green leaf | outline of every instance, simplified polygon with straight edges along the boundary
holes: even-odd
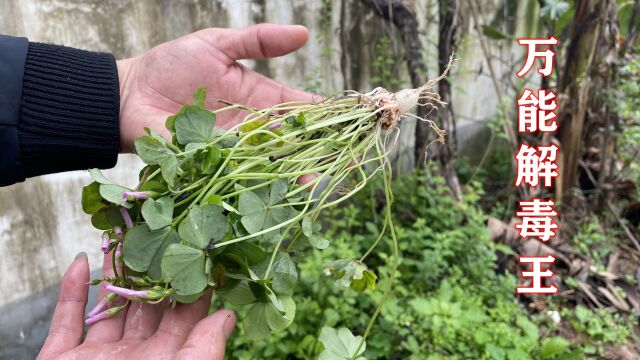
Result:
[[[208,280],[204,267],[205,263],[205,254],[200,250],[181,244],[170,244],[167,248],[162,258],[161,266],[163,280],[169,282],[178,295],[191,295],[201,292],[207,286]]]
[[[357,351],[359,345],[362,341],[362,336],[354,336],[349,329],[345,328],[336,329],[328,327],[323,327],[320,335],[319,340],[324,346],[324,351],[319,355],[318,360],[348,360],[352,359],[361,360],[367,360],[362,355],[366,348],[366,343]]]
[[[205,87],[201,87],[194,93],[193,98],[193,104],[199,107],[204,108],[204,102],[206,98],[206,89]]]
[[[365,270],[362,274],[364,276],[360,279],[352,279],[350,286],[352,289],[358,292],[362,292],[367,289],[371,289],[375,288],[375,284],[377,279],[377,275],[373,272],[369,270]]]
[[[205,109],[192,105],[190,106],[185,106],[183,114],[178,114],[175,120],[176,135],[178,143],[185,145],[189,143],[206,143],[211,141],[213,128],[215,124],[215,114]]]
[[[177,173],[178,167],[178,163],[177,159],[174,154],[173,156],[168,156],[163,158],[159,163],[161,170],[162,177],[166,181],[169,186],[173,186],[175,182],[175,178]]]
[[[129,203],[126,199],[123,199],[123,193],[127,191],[131,191],[130,189],[123,187],[119,185],[107,184],[101,184],[99,190],[99,192],[103,199],[107,201],[124,207],[129,208],[133,207],[133,203]]]
[[[204,174],[208,174],[213,173],[216,169],[216,165],[220,162],[221,156],[221,150],[217,147],[213,145],[207,148],[207,153],[204,160],[202,171]]]
[[[169,246],[173,244],[179,244],[180,240],[178,233],[172,228],[167,237],[165,238],[160,247],[156,252],[150,264],[147,272],[152,279],[158,280],[162,280],[162,262],[163,256]],[[186,302],[185,300],[180,302]]]
[[[175,301],[180,303],[189,304],[196,302],[204,293],[204,292],[205,291],[189,295],[177,295],[177,294],[173,297]]]
[[[107,205],[103,200],[101,196],[99,190],[101,184],[95,181],[90,184],[84,187],[82,191],[82,207],[83,211],[87,214],[95,214],[101,209],[107,206]]]
[[[151,198],[149,198],[144,202],[141,209],[142,215],[151,230],[155,230],[163,228],[171,224],[173,218],[174,200],[167,196],[155,200]]]
[[[245,191],[241,193],[239,197],[238,212],[242,215],[241,222],[247,231],[251,234],[270,228],[283,223],[295,216],[295,211],[291,206],[279,207],[273,207],[284,200],[288,189],[288,181],[285,179],[277,179],[269,188],[267,193],[264,188],[259,188],[252,191]],[[277,235],[278,231],[273,231],[270,235]]]
[[[247,337],[251,340],[259,340],[268,337],[271,332],[277,332],[286,329],[292,322],[295,316],[296,306],[295,302],[289,297],[283,297],[278,299],[278,303],[282,304],[282,310],[280,310],[271,302],[260,302],[256,303],[248,310],[242,323]]]
[[[297,116],[292,115],[285,118],[286,122],[291,125],[295,128],[300,128],[305,126],[306,121],[304,113],[300,112]]]
[[[108,179],[102,174],[100,170],[95,168],[89,170],[91,177],[97,182],[101,184],[99,188],[99,192],[101,197],[107,201],[125,207],[130,208],[134,205],[128,202],[121,197],[125,191],[132,191],[129,189],[119,185]]]
[[[296,305],[292,298],[288,296],[279,299],[284,307],[284,312],[282,312],[275,307],[272,303],[265,304],[265,314],[266,320],[271,330],[277,332],[282,331],[288,327],[293,321],[295,317]]]
[[[357,291],[362,291],[368,288],[374,288],[377,277],[373,272],[369,271],[365,264],[357,260],[338,260],[324,266],[325,272],[331,274],[336,280],[336,284],[343,287],[350,287]]]
[[[322,237],[318,233],[321,229],[321,225],[317,223],[312,223],[311,217],[307,216],[303,218],[301,225],[303,234],[306,236],[312,246],[320,250],[326,249],[329,245],[329,241]]]
[[[172,151],[164,146],[158,139],[151,136],[142,136],[137,138],[134,142],[135,149],[138,155],[146,164],[151,165],[159,164],[164,158],[169,157],[174,157],[175,155]]]
[[[92,215],[91,220],[92,225],[96,228],[102,230],[109,230],[116,226],[123,225],[124,221],[118,207],[112,204],[103,208],[99,210],[99,211]]]
[[[166,192],[168,189],[166,185],[166,184],[156,180],[150,180],[146,182],[140,187],[140,191],[151,191],[155,192],[159,194]]]
[[[298,279],[298,274],[295,265],[287,253],[280,251],[277,254],[271,269],[272,277],[272,281],[273,288],[276,292],[281,293],[291,289]]]
[[[225,290],[217,291],[216,294],[221,297],[224,301],[228,302],[233,305],[238,306],[247,305],[256,302],[256,299],[249,287],[245,281],[238,283],[238,285],[229,290]]]
[[[127,266],[131,269],[138,272],[144,272],[148,270],[154,258],[165,242],[169,240],[170,234],[176,232],[169,227],[157,230],[151,230],[147,224],[140,224],[128,230],[125,236],[123,251],[124,261]]]
[[[245,263],[250,266],[256,265],[262,262],[265,258],[265,253],[260,246],[250,242],[245,241],[233,244],[225,247],[224,255],[235,255],[239,259]]]
[[[192,208],[186,218],[180,225],[178,230],[181,238],[186,241],[201,249],[205,248],[210,244],[215,242],[221,239],[225,236],[228,229],[228,220],[222,213],[222,208],[215,205],[207,205],[203,207],[196,206]]]
[[[248,310],[242,323],[247,339],[252,340],[260,340],[269,336],[270,332],[270,328],[266,318],[266,303],[256,303]]]
[[[553,337],[544,339],[540,348],[540,357],[543,359],[551,358],[551,357],[568,352],[570,343],[566,339],[559,337]]]

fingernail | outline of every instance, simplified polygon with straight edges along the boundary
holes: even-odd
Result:
[[[223,332],[226,338],[229,338],[235,328],[236,324],[236,317],[235,315],[232,311],[228,310],[224,310],[229,313],[226,316],[223,326]]]
[[[87,254],[85,252],[81,252],[79,253],[75,256],[74,261],[79,259],[82,258],[87,258]]]

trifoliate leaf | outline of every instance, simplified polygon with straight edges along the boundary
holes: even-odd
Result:
[[[169,282],[178,295],[191,295],[201,292],[207,286],[208,280],[205,270],[205,255],[203,251],[181,244],[170,244],[163,255],[161,264],[163,281]]]
[[[354,336],[349,329],[345,328],[336,329],[328,327],[323,327],[320,335],[319,340],[324,346],[324,351],[319,355],[318,360],[348,360],[352,359],[361,360],[367,360],[362,355],[367,347],[365,342],[358,352],[358,348],[362,340],[362,336]]]
[[[295,210],[290,206],[283,206],[278,204],[284,199],[288,189],[288,182],[285,178],[277,180],[269,187],[268,192],[263,188],[259,188],[252,191],[245,191],[240,194],[239,199],[238,212],[242,215],[241,222],[247,231],[251,234],[282,224],[295,216]],[[273,235],[277,234],[277,230],[269,235]]]
[[[222,208],[215,205],[207,205],[203,207],[195,206],[189,211],[189,213],[180,225],[178,230],[181,238],[186,241],[201,249],[205,248],[211,243],[213,243],[221,239],[225,236],[228,229],[228,220],[222,213]]]
[[[210,141],[213,135],[212,131],[214,127],[216,118],[215,114],[207,110],[193,105],[185,106],[183,113],[176,115],[174,124],[176,132],[176,136],[178,143],[185,145],[189,143],[206,143]]]
[[[164,247],[166,248],[165,242],[177,242],[177,237],[174,230],[169,227],[165,227],[158,230],[151,230],[147,224],[141,224],[127,231],[123,247],[124,263],[131,269],[138,272],[144,272],[148,270],[154,258],[160,250]]]
[[[176,155],[169,149],[164,146],[158,139],[151,136],[142,136],[137,138],[134,142],[135,149],[138,155],[146,164],[151,165],[159,164],[164,158],[174,156]]]
[[[357,291],[362,291],[366,289],[375,287],[375,282],[377,278],[374,272],[369,271],[365,264],[357,260],[338,260],[324,266],[324,272],[332,276],[336,279],[336,284],[343,287],[350,287]]]
[[[329,245],[329,241],[320,235],[321,225],[318,223],[312,223],[311,217],[307,216],[303,218],[301,225],[303,234],[307,237],[311,245],[320,250],[326,249]]]
[[[92,225],[96,228],[102,230],[110,230],[115,226],[119,226],[124,224],[124,219],[123,219],[118,207],[116,205],[110,204],[92,215],[91,220]]]
[[[149,197],[143,204],[141,210],[143,216],[148,225],[151,230],[157,230],[165,227],[171,224],[173,218],[174,200],[167,196],[155,200]]]

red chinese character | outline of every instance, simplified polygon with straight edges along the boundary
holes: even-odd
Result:
[[[525,88],[517,101],[518,109],[518,132],[523,133],[528,132],[532,133],[537,131],[546,132],[552,132],[557,130],[556,113],[557,104],[555,100],[556,94],[552,91],[547,92],[545,89],[538,90],[538,96],[535,96],[531,90]]]
[[[523,221],[515,225],[516,229],[520,230],[520,236],[523,238],[534,237],[544,242],[548,241],[555,236],[558,225],[553,218],[558,214],[553,208],[555,204],[552,200],[544,201],[540,199],[533,199],[529,201],[524,200],[519,202],[519,206],[521,210],[516,212],[516,216],[521,217]]]
[[[519,45],[528,45],[527,54],[527,58],[523,67],[515,74],[519,77],[521,77],[530,71],[534,64],[536,57],[544,58],[544,68],[538,70],[539,73],[544,76],[550,76],[553,70],[553,59],[555,52],[550,49],[543,51],[538,51],[536,47],[539,45],[557,45],[558,41],[555,37],[551,36],[549,39],[531,38],[522,38],[518,39]]]
[[[557,157],[557,153],[558,147],[555,145],[534,147],[530,147],[526,144],[522,144],[516,156],[517,166],[517,176],[515,186],[519,186],[523,183],[527,184],[533,187],[538,186],[540,178],[543,178],[545,187],[552,187],[552,179],[558,176],[557,170],[558,166],[555,162]]]
[[[522,286],[516,287],[516,294],[555,294],[558,292],[558,288],[552,284],[546,287],[542,287],[542,278],[554,276],[551,270],[542,271],[542,263],[547,263],[551,264],[555,262],[555,257],[549,254],[550,255],[537,257],[536,256],[526,257],[519,257],[519,264],[531,264],[532,271],[522,271],[520,275],[524,278],[531,278],[533,283],[529,286]]]

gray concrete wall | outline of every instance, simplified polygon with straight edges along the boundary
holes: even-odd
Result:
[[[258,22],[302,24],[310,28],[311,38],[307,45],[295,54],[267,61],[247,61],[246,65],[287,84],[327,93],[342,89],[344,85],[339,67],[340,49],[338,34],[340,0],[332,0],[332,13],[322,21],[323,1],[279,0],[0,0],[0,33],[27,37],[32,41],[48,42],[92,50],[113,52],[118,59],[140,54],[155,45],[205,27],[242,27]],[[50,309],[54,289],[65,269],[79,251],[87,252],[93,270],[100,265],[99,232],[92,228],[80,205],[81,188],[90,181],[86,172],[72,172],[35,178],[0,190],[0,318],[6,319],[5,310],[20,303],[25,314],[30,313],[24,304],[33,304],[33,322],[20,327],[12,327],[12,322],[0,322],[3,337],[14,337],[18,342],[26,336],[34,336],[26,347],[36,346],[45,332],[23,330],[39,324],[41,328],[46,326],[46,312],[34,309]],[[463,146],[477,135],[477,127],[494,114],[496,101],[487,67],[483,63],[479,45],[467,19],[461,18],[462,46],[458,54],[461,58],[453,74],[454,110],[460,120],[460,139]],[[371,64],[376,55],[373,44],[384,35],[394,39],[386,55],[397,60],[397,68],[403,85],[408,85],[399,34],[356,0],[349,0],[347,26],[351,37],[347,51],[350,58],[353,86],[357,90],[370,90]],[[424,57],[429,69],[428,76],[435,77],[437,30],[434,0],[418,0],[416,5],[421,23]],[[127,184],[133,184],[141,163],[130,155],[121,155],[115,169],[108,170],[105,175]],[[397,161],[411,162],[414,123],[410,119],[403,124],[399,152],[404,154]],[[494,11],[494,1],[487,0],[485,18],[490,18]],[[499,54],[510,57],[512,51],[508,48]],[[502,65],[497,61],[498,71]]]

